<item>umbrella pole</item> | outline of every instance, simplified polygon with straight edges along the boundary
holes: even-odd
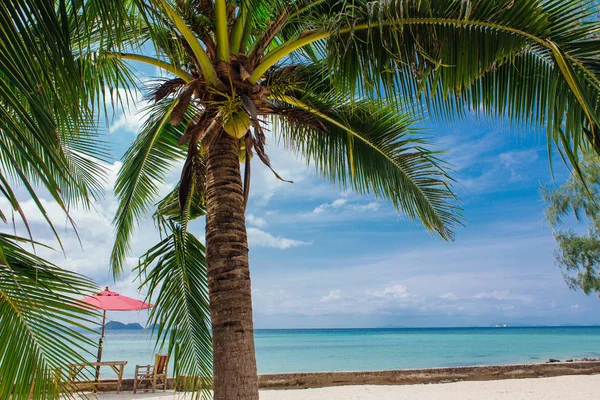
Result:
[[[106,317],[106,310],[104,310],[103,316],[103,320],[101,333],[101,337],[99,340],[98,354],[97,358],[97,362],[100,363],[102,358],[103,345],[105,333]],[[100,368],[99,364],[96,368],[96,371],[95,380],[99,382]]]

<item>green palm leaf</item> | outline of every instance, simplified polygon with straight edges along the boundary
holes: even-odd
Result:
[[[111,257],[111,262],[115,275],[120,272],[129,247],[129,241],[134,231],[137,221],[149,212],[150,208],[156,201],[159,194],[159,184],[163,182],[170,169],[176,162],[184,160],[186,156],[186,148],[179,144],[187,123],[178,124],[174,126],[169,123],[170,116],[179,102],[170,98],[166,98],[149,107],[147,119],[135,141],[124,156],[124,161],[115,184],[115,192],[120,201],[119,206],[114,222],[117,235]]]
[[[115,221],[117,237],[111,260],[115,273],[120,272],[136,222],[156,205],[156,222],[166,239],[147,253],[138,268],[149,278],[143,280],[160,299],[152,317],[159,323],[158,337],[165,341],[167,331],[172,330],[171,352],[178,352],[183,360],[179,372],[206,377],[208,361],[207,307],[204,280],[204,249],[187,231],[188,220],[203,214],[204,190],[213,193],[204,178],[202,134],[216,131],[231,114],[250,116],[253,131],[244,138],[247,167],[253,150],[268,165],[260,118],[273,115],[275,127],[288,146],[315,163],[319,172],[339,185],[391,201],[397,209],[449,240],[453,229],[461,220],[440,153],[429,149],[425,140],[409,127],[425,107],[437,118],[456,118],[469,111],[495,115],[526,126],[546,126],[548,137],[576,167],[579,147],[598,146],[600,75],[597,36],[599,25],[593,18],[593,2],[552,0],[393,0],[384,2],[323,0],[273,1],[124,0],[120,2],[86,0],[69,19],[81,62],[91,83],[84,97],[103,91],[100,76],[117,85],[133,82],[122,60],[141,61],[170,72],[178,78],[164,81],[152,96],[157,103],[149,109],[150,119],[126,156],[116,187],[120,205]],[[160,186],[173,163],[186,159],[177,189],[155,205]],[[30,114],[13,106],[19,122],[39,136],[37,119],[45,123],[46,113]],[[169,312],[186,321],[181,330]],[[34,106],[37,98],[28,92],[23,94]],[[0,187],[12,199],[10,186]],[[197,261],[187,258],[188,253],[197,255]]]
[[[208,398],[212,375],[212,340],[211,336],[207,279],[206,273],[205,248],[194,235],[186,231],[187,224],[180,224],[171,220],[163,226],[171,230],[164,240],[151,248],[141,257],[138,271],[142,286],[148,288],[148,299],[153,299],[155,306],[151,311],[148,324],[154,325],[153,331],[157,339],[157,348],[162,348],[168,338],[168,351],[174,363],[174,373],[177,386],[196,393],[199,398]]]
[[[86,355],[93,356],[89,351],[95,343],[83,334],[89,324],[96,324],[91,311],[78,306],[75,299],[91,294],[96,287],[90,280],[78,274],[61,269],[26,251],[20,244],[30,244],[30,241],[9,235],[0,234],[0,377],[0,397],[8,399],[39,399],[58,398],[61,393],[68,390],[67,364],[84,362]]]
[[[344,188],[349,187],[357,193],[372,193],[377,197],[391,201],[394,206],[412,219],[419,218],[427,228],[447,239],[453,238],[452,227],[460,222],[456,200],[451,190],[451,180],[444,170],[439,151],[429,150],[421,132],[411,129],[414,123],[410,113],[399,113],[397,105],[375,101],[361,100],[340,102],[338,98],[331,100],[318,93],[309,93],[300,100],[282,96],[281,101],[293,107],[282,107],[279,112],[283,115],[275,129],[276,134],[282,135],[287,146],[306,158],[307,162],[314,164],[319,172]]]
[[[28,229],[27,218],[20,204],[20,194],[25,191],[54,230],[39,191],[43,190],[46,198],[54,201],[69,218],[69,208],[76,206],[89,207],[91,200],[104,191],[104,169],[98,160],[107,159],[105,145],[97,136],[97,120],[94,114],[94,91],[82,83],[82,65],[70,36],[75,10],[63,1],[56,2],[17,0],[0,4],[0,152],[0,195],[7,199],[12,210],[0,210],[2,222],[10,211],[18,213]],[[97,324],[91,313],[77,306],[75,299],[91,294],[95,287],[91,281],[77,274],[63,270],[26,250],[25,246],[44,247],[41,243],[0,233],[0,398],[27,399],[54,399],[67,389],[66,364],[83,361],[93,343],[81,333],[89,326]]]
[[[591,1],[527,0],[516,2],[509,0],[478,2],[446,0],[428,1],[400,0],[375,4],[365,1],[320,3],[289,23],[295,27],[289,32],[282,30],[283,45],[268,53],[251,78],[255,82],[274,63],[293,59],[295,54],[301,55],[307,45],[322,48],[321,57],[327,59],[332,79],[338,91],[369,97],[394,97],[399,92],[419,109],[424,103],[436,117],[454,118],[469,110],[479,113],[483,111],[527,123],[541,123],[547,126],[550,138],[576,166],[578,149],[584,142],[581,132],[588,131],[588,137],[597,147],[598,101],[600,90],[597,65],[599,57],[596,34],[600,26],[593,18],[594,8]]]
[[[158,226],[167,232],[171,231],[168,223],[172,221],[183,224],[187,224],[187,222],[198,218],[205,215],[205,211],[204,207],[205,201],[204,187],[203,182],[196,182],[194,186],[190,192],[188,200],[182,210],[179,197],[180,189],[180,184],[177,185],[172,192],[171,192],[156,204],[156,211],[154,215],[154,219]]]
[[[41,204],[33,191],[36,186],[43,185],[51,196],[65,212],[73,205],[88,205],[89,199],[101,193],[105,176],[103,169],[95,160],[107,158],[106,147],[96,135],[96,123],[89,105],[92,98],[76,77],[81,75],[80,63],[73,54],[69,35],[63,35],[69,28],[71,22],[67,15],[56,13],[48,2],[34,2],[19,1],[10,5],[3,3],[0,7],[0,21],[4,29],[0,33],[0,124],[1,160],[4,166],[3,175],[4,194],[13,191],[9,186],[16,184],[24,186],[41,209]],[[11,201],[14,210],[21,210],[17,201]]]

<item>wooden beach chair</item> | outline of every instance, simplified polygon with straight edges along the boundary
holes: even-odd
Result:
[[[136,393],[139,385],[145,382],[152,385],[152,393],[156,392],[157,387],[162,387],[164,392],[166,391],[167,381],[167,373],[168,355],[164,354],[156,355],[155,365],[136,365],[135,375],[134,380],[133,393]]]

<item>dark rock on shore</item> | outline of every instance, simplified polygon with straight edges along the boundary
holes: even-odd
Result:
[[[568,363],[577,362],[591,362],[600,361],[600,358],[591,358],[583,357],[585,358],[577,359],[567,359],[563,362],[570,362]],[[546,363],[557,363],[562,361],[558,359],[556,359],[550,358]]]

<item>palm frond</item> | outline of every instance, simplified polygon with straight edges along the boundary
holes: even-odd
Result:
[[[137,138],[123,157],[124,161],[115,184],[115,192],[119,200],[119,206],[114,221],[116,238],[111,257],[111,264],[114,272],[117,276],[122,268],[129,246],[129,241],[140,218],[147,214],[159,195],[159,184],[163,182],[170,168],[176,163],[185,159],[187,149],[179,143],[189,121],[189,114],[193,113],[194,107],[189,107],[188,114],[184,122],[175,126],[169,123],[173,111],[179,102],[171,98],[165,98],[148,108],[148,117]]]
[[[338,98],[328,99],[325,94],[305,93],[303,100],[282,96],[274,107],[277,114],[282,116],[273,130],[282,137],[287,147],[294,150],[316,166],[319,173],[344,187],[348,187],[359,193],[372,193],[377,197],[391,201],[395,208],[412,219],[420,219],[426,227],[446,239],[453,239],[452,227],[460,223],[459,207],[451,190],[452,181],[444,170],[445,164],[440,158],[441,152],[428,149],[422,133],[412,129],[413,120],[410,113],[398,112],[398,106],[377,101],[361,100],[340,102]]]
[[[598,148],[600,75],[597,67],[600,53],[596,45],[600,24],[592,17],[595,10],[593,2],[586,0],[567,2],[556,0],[504,0],[481,2],[447,0],[431,1],[400,0],[374,4],[368,1],[321,3],[302,14],[302,18],[289,22],[296,25],[294,35],[267,54],[249,79],[253,82],[275,63],[293,61],[297,51],[301,60],[305,46],[320,46],[332,72],[331,78],[338,92],[348,92],[352,95],[380,98],[401,95],[412,102],[417,109],[428,104],[432,115],[443,118],[454,118],[469,110],[478,113],[487,112],[527,124],[542,124],[547,127],[549,139],[576,165],[578,148],[586,142]]]
[[[174,372],[176,385],[194,393],[197,398],[209,398],[212,376],[212,347],[205,247],[186,228],[187,224],[180,224],[174,221],[164,224],[170,231],[167,237],[143,255],[137,268],[142,287],[148,288],[148,299],[153,299],[155,305],[150,313],[149,324],[154,324],[153,332],[157,339],[157,348],[162,348],[168,339],[168,348],[170,359],[174,360]]]
[[[91,330],[90,326],[98,325],[91,311],[78,305],[75,299],[91,294],[96,287],[90,280],[78,274],[61,269],[26,251],[21,245],[32,243],[28,240],[0,233],[0,377],[0,398],[10,399],[58,399],[61,394],[68,390],[67,365],[71,363],[83,363],[94,343],[83,334]]]
[[[181,190],[180,186],[181,182],[166,196],[161,201],[156,204],[156,211],[153,216],[155,222],[161,232],[170,231],[169,225],[170,221],[176,222],[182,224],[186,224],[190,221],[205,215],[205,189],[202,175],[197,171],[195,174],[198,179],[194,179],[192,184],[188,189],[184,204],[182,207],[180,194]]]
[[[70,36],[73,8],[55,9],[51,3],[40,1],[17,1],[9,4],[4,2],[0,7],[0,21],[3,27],[0,37],[0,161],[2,168],[0,180],[1,192],[9,201],[12,209],[20,215],[28,228],[26,217],[15,194],[17,186],[24,188],[45,218],[50,227],[54,228],[42,202],[36,191],[42,186],[70,220],[69,209],[75,206],[89,207],[91,200],[103,194],[105,175],[104,167],[99,161],[107,159],[106,145],[97,135],[98,122],[93,116],[93,90],[80,83],[84,76],[81,61],[74,53],[74,44]]]

